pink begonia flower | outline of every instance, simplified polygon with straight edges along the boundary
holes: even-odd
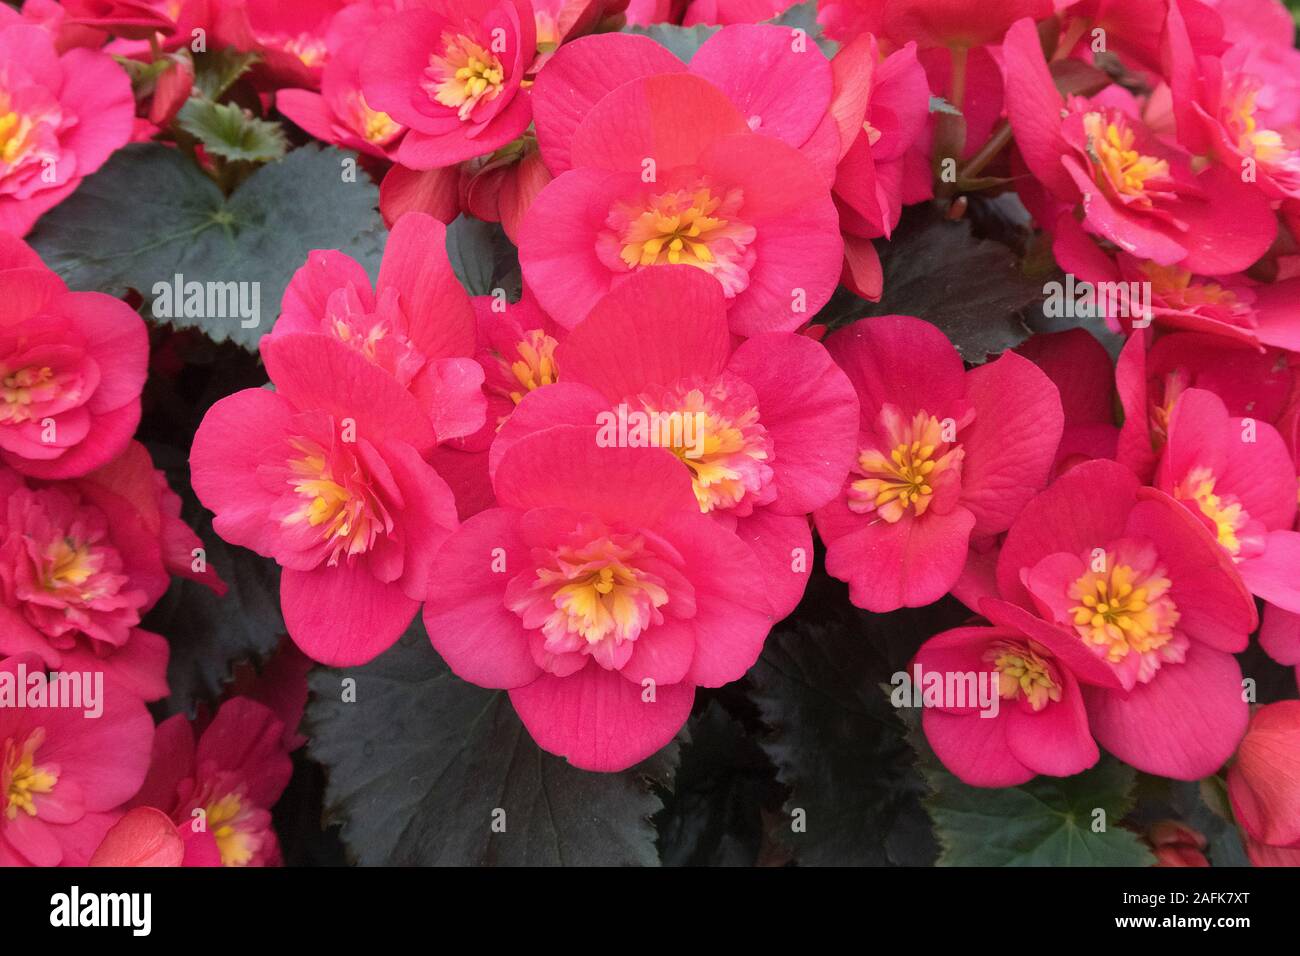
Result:
[[[1104,346],[1085,329],[1071,329],[1063,332],[1033,335],[1014,350],[1035,363],[1057,387],[1064,415],[1064,428],[1052,473],[1054,477],[1087,460],[1114,457],[1119,434],[1114,412],[1114,365]]]
[[[334,250],[314,250],[293,276],[283,296],[280,317],[263,343],[304,334],[327,337],[348,347],[387,375],[416,399],[440,442],[473,434],[483,426],[486,403],[481,391],[482,371],[475,360],[476,326],[470,299],[457,280],[446,252],[446,227],[423,213],[409,213],[393,226],[374,288],[363,267],[348,255]]]
[[[281,332],[262,339],[261,353],[275,390],[249,388],[222,399],[207,412],[195,436],[190,457],[192,482],[200,501],[215,514],[213,529],[226,540],[276,560],[282,566],[281,603],[289,636],[314,660],[335,665],[363,664],[390,646],[411,622],[427,589],[434,550],[457,522],[452,490],[421,457],[436,445],[436,435],[426,407],[389,370],[339,338],[317,332]],[[360,292],[363,273],[349,288]]]
[[[1254,601],[1211,533],[1182,505],[1159,490],[1142,487],[1131,471],[1115,462],[1099,460],[1075,466],[1027,504],[1005,536],[995,573],[1002,600],[983,600],[980,611],[998,626],[1015,626],[1029,635],[1068,634],[1104,665],[1105,680],[1072,666],[1084,689],[1090,728],[1099,745],[1141,771],[1191,781],[1215,772],[1233,752],[1244,731],[1249,711],[1241,692],[1241,672],[1233,654],[1244,649],[1258,622]]]
[[[348,5],[348,0],[217,0],[214,30],[209,42],[211,48],[233,47],[238,50],[258,53],[263,58],[257,68],[275,88],[283,86],[317,88],[329,53],[328,33],[333,17]]]
[[[553,177],[543,161],[534,136],[524,136],[484,160],[462,165],[460,180],[460,204],[469,215],[488,222],[500,222],[505,233],[512,242],[517,243],[521,224],[534,199]],[[383,195],[381,190],[381,212],[383,204]]]
[[[409,130],[395,154],[399,164],[415,169],[442,167],[491,153],[522,134],[532,118],[529,97],[522,84],[536,53],[536,28],[529,0],[434,0],[423,7],[405,10],[385,20],[371,37],[361,65],[362,89],[371,108],[382,110]]]
[[[184,864],[185,843],[176,825],[161,811],[148,807],[138,807],[127,812],[109,829],[86,865],[93,867],[178,867]]]
[[[185,843],[185,866],[277,866],[282,860],[270,813],[290,780],[293,767],[284,739],[284,724],[267,706],[246,698],[236,697],[223,703],[210,723],[198,733],[184,714],[177,714],[158,724],[147,775],[128,807],[152,807],[168,814]]]
[[[850,584],[850,601],[874,613],[933,603],[950,590],[961,575],[970,541],[1004,532],[1031,496],[1046,484],[1063,429],[1063,414],[1056,388],[1036,366],[1012,352],[967,373],[957,351],[934,325],[905,315],[863,319],[827,337],[826,348],[855,385],[861,405],[857,458],[837,499],[815,511],[817,529],[827,547],[827,573]]]
[[[81,47],[96,51],[104,46],[109,37],[104,31],[72,22],[67,10],[60,0],[25,0],[20,10],[7,5],[0,7],[0,28],[13,24],[24,24],[38,26],[50,33],[54,40],[55,48],[60,55],[68,50]]]
[[[560,383],[528,393],[498,433],[489,458],[494,476],[512,445],[526,435],[560,424],[587,425],[616,421],[621,410],[633,428],[636,415],[656,413],[681,426],[669,436],[673,453],[689,475],[699,511],[752,547],[763,567],[764,588],[777,619],[789,615],[802,596],[811,570],[811,534],[806,515],[837,496],[855,452],[858,404],[853,386],[822,345],[802,335],[786,332],[761,333],[733,348],[721,289],[700,271],[682,266],[641,272],[606,296],[555,350],[555,365],[563,371]]]
[[[1134,256],[1164,266],[1179,266],[1192,274],[1221,275],[1245,270],[1265,254],[1277,234],[1277,221],[1267,199],[1256,186],[1242,182],[1240,174],[1212,165],[1196,173],[1190,155],[1158,139],[1137,114],[1136,100],[1116,85],[1093,97],[1061,97],[1051,78],[1033,21],[1020,20],[1010,30],[1002,47],[1008,115],[1019,152],[1029,170],[1051,197],[1068,208],[1082,208],[1085,228]]]
[[[1064,40],[1074,39],[1071,54],[1090,63],[1095,36],[1104,37],[1106,48],[1133,70],[1144,70],[1159,76],[1162,70],[1162,50],[1169,0],[1075,0],[1059,12],[1063,19],[1062,32]],[[1223,19],[1212,6],[1197,0],[1179,0],[1193,47],[1198,54],[1219,55],[1225,48]],[[1104,31],[1096,36],[1093,30]]]
[[[127,73],[106,54],[79,48],[58,54],[52,34],[40,27],[20,23],[0,27],[0,186],[0,231],[20,236],[26,234],[42,214],[71,195],[84,177],[98,170],[115,150],[128,143],[133,127],[135,103]],[[5,266],[13,260],[6,254]]]
[[[922,713],[922,727],[935,754],[952,773],[971,786],[1003,787],[1020,785],[1038,774],[1069,777],[1095,764],[1100,754],[1089,730],[1083,696],[1071,666],[1101,667],[1067,636],[1037,629],[1032,637],[1012,627],[961,627],[933,636],[922,645],[908,670],[910,677],[919,666],[923,678],[918,689],[925,692],[925,674],[942,674],[947,687],[959,686],[954,681],[975,678],[965,699],[927,700]],[[999,696],[997,715],[985,714],[976,695],[979,680]]]
[[[568,328],[576,325],[603,295],[638,271],[669,264],[685,264],[709,273],[720,282],[728,299],[731,329],[740,335],[793,330],[806,323],[832,295],[840,272],[843,246],[827,179],[801,152],[771,136],[754,132],[743,113],[712,82],[688,73],[654,73],[623,83],[591,106],[563,82],[535,95],[564,97],[576,109],[567,158],[553,161],[539,135],[545,161],[574,163],[537,195],[520,229],[520,259],[524,277],[549,315]],[[600,40],[591,36],[574,42],[574,47]],[[621,72],[622,58],[605,66]]]
[[[480,686],[506,689],[525,727],[543,749],[566,757],[577,768],[602,771],[622,770],[653,754],[671,740],[689,716],[696,686],[717,687],[739,678],[756,661],[774,618],[761,581],[761,564],[750,547],[700,511],[689,473],[673,453],[662,448],[600,447],[597,427],[561,425],[514,442],[496,469],[493,485],[499,506],[470,518],[445,542],[436,559],[423,617],[434,646],[457,675]]]
[[[1252,41],[1260,46],[1276,46],[1289,49],[1294,46],[1296,27],[1295,22],[1286,7],[1277,0],[1202,0],[1206,5],[1214,9],[1222,19],[1224,26],[1224,40],[1233,44],[1245,41]],[[1187,16],[1187,0],[1182,0],[1184,18]]]
[[[916,148],[925,133],[929,117],[930,85],[925,71],[917,60],[915,44],[909,44],[879,62],[875,38],[866,34],[843,47],[831,62],[838,94],[831,107],[840,122],[841,157],[835,172],[834,193],[845,243],[844,281],[855,293],[869,299],[879,300],[882,278],[879,258],[870,239],[889,236],[898,223],[904,206],[933,197],[932,176],[928,161]],[[853,83],[865,81],[865,89],[853,89]]]
[[[33,653],[57,670],[101,669],[115,682],[146,700],[156,700],[168,694],[166,678],[168,646],[164,638],[138,627],[143,614],[161,598],[169,583],[166,555],[175,545],[198,544],[193,535],[176,534],[160,511],[165,505],[148,465],[143,472],[127,473],[123,483],[115,465],[79,480],[44,485],[26,480],[12,471],[0,470],[0,654]],[[210,569],[207,575],[192,574],[219,589],[221,583]],[[188,572],[190,560],[188,553],[174,562],[184,561]]]
[[[1300,277],[1266,284],[1256,282],[1241,273],[1210,278],[1178,266],[1165,266],[1118,251],[1109,254],[1067,213],[1057,219],[1052,252],[1063,269],[1097,289],[1116,288],[1130,290],[1145,288],[1149,300],[1151,323],[1162,329],[1209,333],[1256,347],[1261,345],[1292,349],[1300,348]],[[1112,315],[1110,302],[1101,302],[1103,317],[1112,329],[1129,334],[1148,316],[1136,314],[1138,302],[1128,290],[1115,301]]]
[[[1297,682],[1300,687],[1300,615],[1270,604],[1265,607],[1258,637],[1261,648],[1274,660],[1283,665],[1296,667]],[[1296,481],[1300,486],[1300,466],[1297,462],[1297,452],[1300,448],[1300,404],[1292,402],[1279,420],[1277,426],[1291,456],[1292,472],[1297,475]],[[1300,514],[1293,529],[1300,532]]]
[[[865,32],[882,36],[898,47],[914,41],[923,47],[973,48],[1000,41],[1013,21],[1026,17],[1041,21],[1053,14],[1053,0],[995,0],[989,3],[978,0],[818,0],[818,18],[829,35],[837,39],[850,40]]]
[[[645,76],[688,72],[712,82],[744,116],[749,128],[800,150],[828,179],[833,178],[835,165],[849,143],[841,144],[842,123],[830,113],[837,87],[830,62],[805,38],[792,33],[792,29],[763,23],[728,26],[714,33],[693,56],[689,66],[647,37],[616,33],[600,34],[565,45],[549,60],[535,87],[534,108],[538,142],[547,168],[556,175],[578,166],[571,154],[576,128],[601,99],[621,84]]]
[[[1167,441],[1157,469],[1155,485],[1182,503],[1203,522],[1229,557],[1249,590],[1259,598],[1293,613],[1300,613],[1300,581],[1295,578],[1300,563],[1300,534],[1293,530],[1297,509],[1297,485],[1293,457],[1275,427],[1255,419],[1231,416],[1222,400],[1210,391],[1192,388],[1182,392],[1170,417]]]
[[[776,18],[791,5],[785,0],[691,0],[682,19],[683,26],[689,27],[701,24],[716,25],[756,24]]]
[[[279,90],[276,95],[276,108],[309,133],[326,143],[385,159],[392,159],[406,129],[386,113],[370,107],[361,89],[361,61],[370,38],[383,22],[382,14],[364,4],[357,4],[342,10],[335,16],[331,34],[339,33],[339,41],[329,47],[329,58],[321,72],[320,93],[309,90]]]
[[[1259,351],[1214,335],[1187,332],[1161,336],[1147,349],[1148,333],[1135,333],[1124,346],[1116,366],[1116,384],[1124,415],[1115,457],[1146,481],[1152,479],[1157,459],[1167,440],[1169,417],[1179,397],[1188,388],[1195,387],[1216,393],[1233,415],[1247,416],[1269,423],[1279,420],[1296,381],[1287,354],[1277,351]]]
[[[148,368],[148,335],[143,319],[122,301],[98,292],[71,292],[23,241],[0,234],[0,297],[8,303],[0,330],[0,370],[5,378],[0,393],[0,461],[32,477],[54,479],[82,476],[117,456],[128,444],[140,418],[140,395]]]
[[[102,714],[88,717],[83,707],[0,707],[0,866],[84,866],[119,815],[118,808],[138,790],[147,772],[154,729],[149,713],[138,696],[106,678],[102,685]],[[17,682],[24,671],[28,678],[42,670],[41,660],[33,655],[18,655],[0,659],[0,672],[6,672],[8,680]]]
[[[1221,57],[1196,56],[1178,2],[1170,0],[1165,36],[1165,62],[1179,142],[1193,154],[1210,156],[1229,173],[1249,183],[1256,183],[1269,199],[1300,198],[1300,113],[1294,101],[1300,92],[1300,51],[1289,50],[1284,59],[1274,56],[1255,56],[1253,42],[1230,47]]]
[[[1236,820],[1243,830],[1255,865],[1294,865],[1300,861],[1300,701],[1288,700],[1265,705],[1256,710],[1227,775],[1228,793]]]

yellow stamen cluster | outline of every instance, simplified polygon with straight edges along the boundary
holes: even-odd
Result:
[[[681,190],[664,193],[652,198],[647,208],[632,220],[625,235],[620,257],[630,267],[669,264],[707,265],[714,262],[714,256],[709,246],[711,236],[727,227],[727,219],[713,215],[722,203],[706,186],[691,191]]]
[[[44,740],[44,729],[36,728],[21,745],[11,738],[6,740],[0,752],[0,782],[4,782],[5,805],[4,812],[7,819],[14,820],[20,811],[30,816],[35,816],[37,812],[34,796],[50,794],[59,780],[57,768],[39,766],[35,762],[35,754]]]
[[[557,340],[539,329],[526,331],[516,348],[519,358],[510,364],[510,371],[522,390],[511,391],[510,396],[515,404],[519,404],[525,394],[543,386],[555,383],[558,379],[558,371],[553,357],[558,344]]]
[[[1139,582],[1137,572],[1127,564],[1116,564],[1108,553],[1105,561],[1110,570],[1101,572],[1087,571],[1070,586],[1069,596],[1078,602],[1071,610],[1075,627],[1086,642],[1106,650],[1107,659],[1114,664],[1122,661],[1131,653],[1145,653],[1157,650],[1170,641],[1179,615],[1167,593],[1171,583],[1159,567]]]
[[[1215,493],[1216,478],[1208,468],[1198,467],[1192,469],[1182,481],[1175,486],[1175,498],[1195,503],[1201,513],[1213,523],[1218,542],[1232,557],[1237,558],[1241,550],[1241,542],[1237,534],[1246,524],[1249,519],[1240,502],[1231,496],[1224,497]]]
[[[1088,152],[1100,175],[1121,197],[1138,198],[1145,196],[1149,179],[1165,179],[1170,174],[1167,161],[1142,154],[1134,148],[1135,134],[1126,124],[1109,121],[1100,113],[1087,113],[1084,118],[1084,127],[1089,139]]]
[[[1058,702],[1062,695],[1061,686],[1057,683],[1051,665],[1033,649],[1028,646],[1009,642],[998,642],[985,653],[984,659],[994,665],[999,677],[999,694],[1004,699],[1015,699],[1023,695],[1035,712],[1042,710],[1050,702]]]
[[[442,56],[431,55],[429,73],[434,83],[425,87],[439,104],[456,109],[460,120],[468,120],[479,103],[492,100],[499,94],[504,84],[504,69],[499,59],[470,37],[463,34],[443,34],[444,52]]]

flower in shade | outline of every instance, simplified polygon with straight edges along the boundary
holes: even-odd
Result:
[[[1293,865],[1300,860],[1300,701],[1288,700],[1265,705],[1254,713],[1227,777],[1228,793],[1235,817],[1245,834],[1252,861],[1259,865]]]

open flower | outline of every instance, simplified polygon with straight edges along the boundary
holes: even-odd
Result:
[[[53,36],[43,28],[20,23],[0,27],[0,169],[0,230],[25,236],[39,216],[71,195],[84,177],[96,171],[114,151],[127,143],[131,135],[135,108],[130,82],[125,72],[105,53],[79,48],[57,53]]]
[[[607,437],[615,441],[619,410],[635,423],[635,416],[651,416],[668,430],[652,437],[673,452],[689,475],[699,510],[752,546],[762,562],[766,592],[778,619],[791,612],[802,596],[810,569],[811,537],[806,515],[836,496],[854,454],[858,400],[848,379],[818,342],[791,332],[763,332],[732,348],[722,290],[699,271],[680,266],[642,272],[616,288],[555,348],[554,365],[563,370],[563,382],[528,392],[498,434],[489,459],[494,472],[516,440],[558,424],[611,424]]]
[[[905,315],[860,320],[826,338],[826,348],[855,385],[861,405],[857,458],[838,498],[815,511],[818,531],[827,546],[827,572],[850,585],[850,598],[857,606],[878,612],[935,602],[954,586],[962,572],[971,540],[1005,532],[1029,498],[1046,484],[1062,432],[1063,415],[1055,386],[1035,365],[1012,352],[967,373],[956,350],[935,326]]]
[[[208,411],[195,436],[190,458],[193,485],[202,503],[215,513],[214,528],[224,539],[275,559],[282,566],[281,601],[288,633],[310,658],[335,665],[365,663],[392,644],[411,621],[427,589],[432,553],[457,521],[452,491],[421,456],[435,446],[436,436],[427,411],[394,374],[337,337],[311,332],[287,332],[264,338],[260,351],[276,390],[246,389],[219,401]]]
[[[284,725],[268,707],[247,698],[236,697],[224,702],[196,739],[196,728],[184,714],[177,714],[158,725],[147,777],[130,803],[130,807],[152,807],[168,815],[185,843],[184,865],[271,866],[280,864],[280,852],[270,813],[292,776],[292,764],[284,739]]]
[[[569,168],[539,192],[520,227],[520,257],[524,277],[546,312],[568,328],[577,324],[603,295],[638,271],[679,264],[699,269],[718,281],[727,297],[732,331],[745,336],[772,330],[791,331],[806,323],[833,291],[840,271],[843,248],[827,179],[799,150],[750,128],[749,119],[712,82],[688,73],[654,73],[629,81],[601,97],[578,122],[569,141]],[[549,95],[568,96],[567,84],[559,84]],[[542,142],[543,158],[550,164],[546,142]]]
[[[498,506],[473,516],[445,542],[435,562],[423,618],[434,646],[457,675],[481,686],[509,689],[512,703],[537,744],[586,770],[615,771],[631,766],[667,744],[689,716],[696,686],[718,686],[737,679],[755,662],[773,619],[764,589],[753,586],[763,573],[752,548],[702,513],[688,472],[674,454],[662,448],[600,447],[597,426],[566,425],[530,435],[513,444],[499,463],[493,481]]]
[[[1246,727],[1247,707],[1241,692],[1241,672],[1233,654],[1243,650],[1258,621],[1255,605],[1228,557],[1208,530],[1184,506],[1157,489],[1143,488],[1129,469],[1109,461],[1092,461],[1073,468],[1030,501],[1008,531],[997,561],[996,581],[1003,600],[984,599],[979,610],[998,626],[1014,626],[1031,636],[1047,629],[1066,634],[1106,666],[1096,675],[1073,668],[1084,689],[1091,731],[1101,746],[1142,771],[1190,781],[1216,771],[1230,757]]]
[[[103,713],[91,718],[81,708],[53,707],[0,707],[0,866],[84,866],[120,813],[117,808],[137,791],[145,777],[154,730],[152,719],[138,696],[105,679],[102,694]],[[29,654],[0,659],[0,669],[16,682],[22,665],[29,675],[41,670],[40,659]]]
[[[409,130],[396,153],[397,162],[413,169],[428,169],[450,165],[495,151],[523,133],[531,119],[530,99],[521,85],[536,53],[536,28],[529,0],[438,0],[421,7],[405,10],[383,21],[373,36],[361,65],[362,92],[371,108],[382,111]]]

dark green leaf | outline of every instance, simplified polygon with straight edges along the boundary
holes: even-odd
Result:
[[[223,50],[201,53],[194,55],[195,67],[195,89],[202,95],[211,100],[219,100],[233,84],[237,81],[261,59],[257,53],[236,51],[232,48]]]
[[[228,199],[191,161],[175,150],[152,144],[137,144],[118,151],[100,171],[87,179],[69,199],[45,215],[29,239],[46,262],[74,288],[119,294],[132,287],[146,299],[145,312],[180,328],[197,328],[218,343],[228,339],[251,350],[273,323],[286,285],[312,249],[339,249],[355,257],[375,275],[386,232],[376,210],[378,189],[363,175],[344,182],[346,153],[330,148],[302,147],[281,160],[260,168]],[[178,276],[186,282],[212,283],[215,290],[239,282],[249,302],[255,290],[259,308],[258,325],[247,328],[233,303],[197,317],[160,308],[170,296],[151,311],[148,303]]]
[[[918,754],[918,764],[932,792],[925,802],[942,848],[938,866],[1150,866],[1155,857],[1135,833],[1119,824],[1133,807],[1136,771],[1106,756],[1091,770],[1066,778],[1040,776],[1018,787],[982,788],[965,785],[942,766],[925,741],[916,712],[907,711],[911,730],[909,736]]]
[[[470,295],[488,295],[498,288],[504,289],[510,301],[518,299],[521,288],[517,252],[499,224],[485,222],[462,214],[447,227],[447,251],[453,270]]]
[[[764,22],[802,30],[813,40],[828,58],[833,56],[838,49],[839,43],[823,36],[821,25],[817,20],[818,8],[817,0],[806,0],[789,8],[776,17]]]
[[[879,303],[860,303],[859,316],[898,314],[917,316],[938,326],[968,362],[979,363],[1020,343],[1029,335],[1025,316],[1042,310],[1043,281],[1024,276],[1015,253],[1001,243],[974,238],[968,221],[947,222],[930,203],[909,208],[889,242],[877,242],[883,266],[883,297]]]
[[[178,126],[201,142],[208,152],[227,160],[263,163],[279,159],[285,155],[288,145],[283,129],[277,123],[257,118],[236,104],[219,104],[200,97],[190,97],[177,116]]]
[[[309,677],[313,696],[308,712],[309,752],[329,770],[326,804],[329,822],[342,822],[342,836],[356,861],[365,865],[656,865],[655,831],[649,819],[664,806],[649,781],[670,782],[676,762],[676,743],[629,772],[606,774],[584,772],[537,748],[516,716],[505,692],[481,689],[454,676],[431,647],[418,620],[393,648],[367,666],[344,671],[320,668]],[[355,702],[342,702],[342,679],[355,678]],[[504,832],[493,832],[497,811],[504,811]]]
[[[647,26],[630,26],[625,28],[624,32],[647,36],[667,49],[681,60],[688,64],[699,48],[721,27],[701,24],[689,28],[675,25],[658,23]]]

